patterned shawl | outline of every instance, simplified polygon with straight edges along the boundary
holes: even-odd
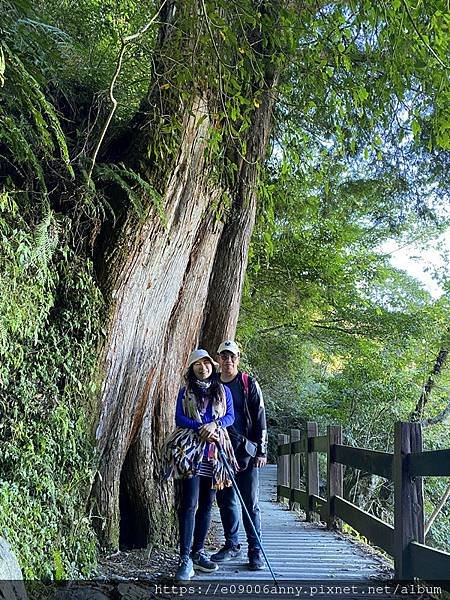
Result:
[[[177,427],[166,439],[163,446],[163,474],[166,479],[173,477],[177,479],[189,478],[198,474],[206,445],[209,443],[208,458],[212,463],[213,468],[212,485],[216,490],[231,486],[231,481],[218,451],[216,444],[202,441],[196,431],[186,428]],[[202,423],[197,398],[192,390],[187,385],[182,403],[184,414],[188,417]],[[226,428],[218,428],[220,443],[230,467],[236,472],[238,467]],[[214,420],[226,415],[226,400],[225,391],[222,384],[219,384],[219,393],[211,399],[212,403],[212,413]]]

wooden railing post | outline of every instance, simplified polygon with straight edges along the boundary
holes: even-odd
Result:
[[[328,500],[328,512],[327,525],[328,529],[336,529],[340,528],[340,522],[335,516],[335,499],[336,495],[343,496],[343,466],[335,462],[334,457],[333,444],[342,444],[342,426],[327,426],[328,443],[327,456],[327,478]]]
[[[422,477],[411,478],[409,471],[409,454],[422,451],[422,435],[420,423],[414,423],[396,422],[395,427],[395,440],[393,466],[394,492],[394,546],[395,578],[401,580],[412,579],[413,575],[408,549],[409,543],[413,540],[424,544],[424,521],[423,488]]]
[[[278,456],[277,473],[277,486],[289,486],[289,455]],[[289,436],[284,434],[278,434],[278,444],[279,446],[289,442]],[[277,494],[277,501],[280,502],[282,498]]]
[[[284,458],[277,453],[277,502],[281,502],[281,498],[278,492],[279,492],[279,486],[283,485],[282,476],[283,478],[282,469],[282,458]],[[277,439],[277,449],[279,448],[282,443],[282,434],[278,434]]]
[[[290,488],[290,454],[283,456],[283,473],[284,485]],[[289,435],[285,434],[283,434],[283,442],[281,443],[286,444],[290,442],[290,440]]]
[[[318,425],[314,422],[307,422],[306,437],[306,450],[307,450],[305,463],[306,467],[306,489],[307,497],[306,520],[310,522],[313,518],[312,503],[311,494],[319,497],[319,461],[317,452],[311,452],[311,438],[318,436]]]
[[[291,447],[290,462],[290,486],[291,490],[296,489],[300,489],[300,463],[301,457],[300,453],[294,454]],[[295,442],[300,440],[301,434],[300,430],[296,429],[290,429],[290,441],[291,445]],[[291,498],[289,502],[289,506],[290,510],[294,510],[294,502],[292,499],[292,493]]]

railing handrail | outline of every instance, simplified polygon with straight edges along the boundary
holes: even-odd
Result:
[[[338,426],[327,426],[327,435],[318,435],[317,423],[308,422],[304,434],[297,429],[291,429],[290,435],[278,435],[278,498],[288,498],[291,508],[296,502],[306,510],[307,521],[312,519],[312,514],[318,512],[330,528],[337,527],[340,518],[372,542],[394,557],[396,579],[411,579],[419,575],[422,579],[447,579],[450,571],[450,554],[424,545],[423,476],[450,476],[450,449],[422,451],[421,425],[414,423],[395,423],[395,445],[393,453],[361,448],[342,444],[342,428]],[[343,498],[343,466],[354,468],[394,481],[394,527],[361,509],[351,502]],[[327,454],[327,499],[319,496],[319,480],[318,455],[321,451]],[[306,455],[306,491],[300,489],[300,455]],[[417,565],[421,562],[418,557],[426,559],[419,569]]]
[[[332,451],[336,453],[335,462],[347,466],[360,469],[366,472],[392,480],[392,473],[388,473],[388,466],[391,470],[394,453],[343,444],[333,444]],[[450,448],[417,452],[409,454],[409,469],[411,476],[450,476]],[[298,454],[306,454],[310,452],[327,452],[325,445],[328,436],[314,436],[308,439],[311,449],[306,448],[303,437],[295,442],[288,442],[278,446],[278,456]],[[362,458],[368,458],[369,465],[364,465],[362,461],[356,465],[358,453]],[[350,454],[347,449],[354,451],[352,455],[355,459],[349,458]],[[379,472],[372,469],[377,469],[377,463]],[[372,460],[375,466],[371,466]],[[344,458],[346,453],[348,458]]]

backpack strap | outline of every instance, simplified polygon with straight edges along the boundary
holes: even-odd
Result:
[[[244,391],[245,400],[247,401],[249,396],[249,377],[248,373],[244,372],[242,372],[242,380]]]

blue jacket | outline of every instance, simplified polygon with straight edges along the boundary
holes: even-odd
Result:
[[[186,416],[183,411],[183,403],[182,403],[185,391],[185,387],[183,387],[178,394],[175,417],[176,425],[180,427],[192,429],[197,431],[202,425],[213,421],[212,408],[212,402],[209,402],[206,408],[204,415],[202,415],[202,423],[199,422]],[[215,420],[220,427],[228,427],[234,423],[234,413],[232,396],[230,391],[224,384],[224,388],[226,397],[226,414],[220,418]],[[204,456],[208,456],[210,444],[207,442],[204,452]],[[200,393],[200,398],[203,399],[205,393]]]
[[[208,403],[205,413],[202,417],[202,424],[184,415],[182,402],[185,391],[185,387],[182,387],[178,395],[175,416],[176,426],[197,430],[204,424],[212,422],[214,420],[212,414],[212,402]],[[228,427],[234,423],[234,413],[232,397],[230,390],[224,384],[224,388],[226,397],[226,414],[216,421],[220,427]],[[202,400],[205,394],[201,394]]]

